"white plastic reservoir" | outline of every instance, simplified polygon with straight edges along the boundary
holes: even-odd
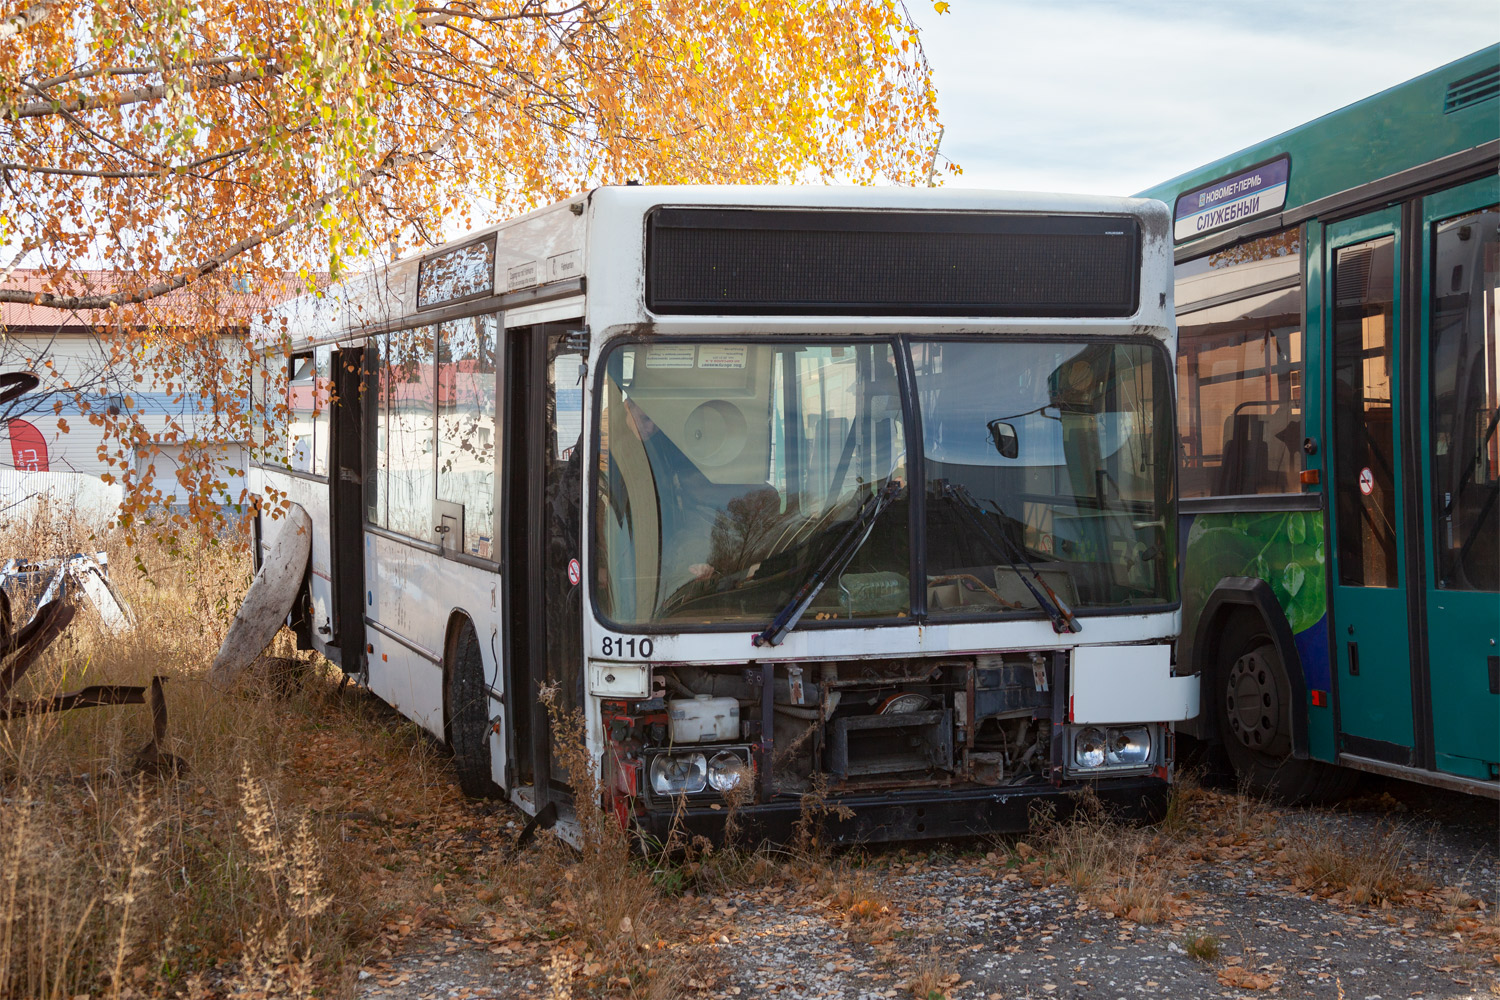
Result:
[[[734,697],[715,697],[704,693],[691,698],[672,699],[668,702],[672,742],[677,743],[693,743],[709,741],[738,739],[740,734],[739,704]]]

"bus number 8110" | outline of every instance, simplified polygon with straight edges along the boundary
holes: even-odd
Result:
[[[620,637],[605,636],[602,641],[602,655],[626,658],[651,658],[655,646],[650,638]]]

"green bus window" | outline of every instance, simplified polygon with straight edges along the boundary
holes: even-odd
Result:
[[[1336,538],[1340,583],[1351,586],[1394,587],[1398,582],[1392,376],[1394,355],[1394,238],[1387,237],[1339,249],[1334,263],[1333,396],[1332,406],[1334,439],[1332,490],[1338,509]]]
[[[1431,423],[1438,588],[1489,591],[1500,589],[1500,529],[1500,433],[1496,433],[1500,416],[1500,300],[1496,291],[1500,283],[1500,210],[1493,208],[1441,222],[1434,226],[1431,337]]]
[[[1180,479],[1181,498],[1299,492],[1303,414],[1303,307],[1300,232],[1294,229],[1229,248],[1177,266],[1179,432],[1183,457]]]

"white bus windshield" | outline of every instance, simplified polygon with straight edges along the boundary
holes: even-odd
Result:
[[[1029,562],[1077,609],[1166,604],[1174,600],[1171,558],[1172,465],[1169,376],[1165,353],[1151,345],[1013,342],[864,340],[842,343],[808,339],[799,342],[685,341],[620,344],[606,355],[600,411],[595,546],[598,607],[602,617],[620,626],[765,626],[848,533],[848,527],[875,493],[893,487],[868,536],[807,608],[802,623],[903,618],[912,614],[912,497],[906,428],[913,409],[923,422],[926,604],[931,615],[1041,615],[1014,564]],[[896,367],[909,349],[917,399],[908,399]],[[957,519],[950,484],[976,506]],[[975,538],[975,518],[990,538]]]

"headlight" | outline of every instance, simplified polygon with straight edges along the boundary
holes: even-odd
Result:
[[[1106,757],[1108,764],[1112,766],[1142,766],[1150,763],[1152,748],[1150,731],[1146,726],[1123,728],[1112,728],[1108,730],[1108,747]]]
[[[720,752],[709,761],[707,771],[707,781],[710,787],[719,792],[724,793],[749,782],[750,769],[746,762],[738,755],[730,752]]]
[[[703,791],[706,785],[708,766],[703,753],[669,754],[663,753],[654,757],[651,763],[649,775],[652,791],[659,795],[693,794]]]
[[[1075,774],[1089,772],[1089,777],[1102,777],[1112,773],[1142,772],[1150,769],[1157,758],[1156,734],[1159,730],[1157,726],[1146,724],[1115,726],[1085,725],[1074,728],[1071,740],[1070,771]]]
[[[1097,727],[1087,727],[1078,732],[1074,741],[1074,760],[1076,765],[1083,768],[1096,768],[1105,764],[1108,743],[1105,732]]]

